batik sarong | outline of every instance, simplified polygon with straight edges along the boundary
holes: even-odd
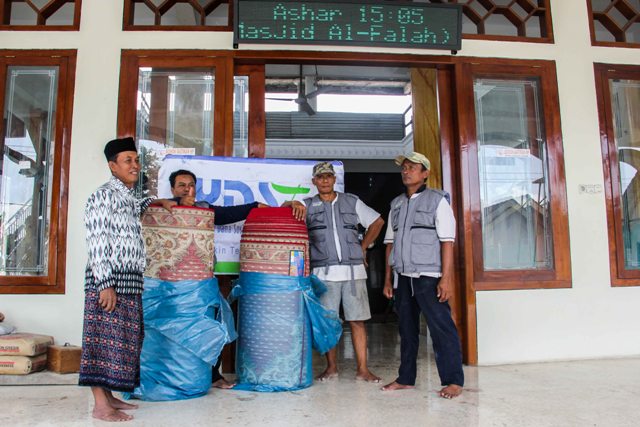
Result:
[[[99,306],[99,294],[95,291],[90,290],[85,292],[85,304],[82,351],[79,381],[79,385],[102,387],[113,391],[130,392],[140,384],[140,355],[144,334],[142,300],[140,294],[118,294],[115,311],[108,313]]]

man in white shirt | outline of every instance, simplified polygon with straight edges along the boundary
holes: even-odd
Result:
[[[385,242],[387,246],[387,267],[383,292],[387,298],[395,297],[395,306],[399,319],[399,331],[401,339],[401,362],[397,379],[381,388],[386,391],[414,388],[416,377],[416,363],[419,341],[419,314],[424,313],[432,339],[437,366],[443,388],[439,392],[441,397],[451,399],[461,394],[464,380],[460,339],[452,318],[448,300],[453,295],[453,247],[456,223],[446,192],[427,188],[425,182],[429,175],[430,162],[424,155],[414,152],[396,159],[396,164],[401,166],[401,177],[407,192],[392,200]],[[391,271],[392,267],[396,275],[396,280],[393,284]]]
[[[320,162],[314,166],[312,183],[317,187],[318,195],[304,200],[306,207],[306,218],[310,242],[310,259],[312,272],[324,282],[329,290],[319,298],[324,307],[338,313],[342,303],[345,320],[349,322],[357,364],[356,379],[378,383],[381,379],[369,371],[367,364],[367,337],[364,321],[371,317],[366,284],[366,249],[376,240],[385,222],[377,212],[369,207],[352,194],[335,192],[334,187],[336,180],[335,172],[330,162]],[[327,369],[316,378],[321,381],[337,377],[338,371],[335,347],[326,353]],[[366,229],[362,242],[358,238],[358,223]],[[305,209],[301,203],[292,203],[295,211]]]

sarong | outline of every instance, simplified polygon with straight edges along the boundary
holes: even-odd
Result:
[[[140,355],[144,334],[142,300],[140,294],[118,294],[116,307],[113,312],[108,313],[99,306],[99,294],[95,291],[90,290],[85,292],[85,304],[81,362],[80,368],[79,385],[102,387],[109,390],[124,392],[131,392],[140,384]]]

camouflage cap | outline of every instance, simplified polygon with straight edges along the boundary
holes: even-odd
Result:
[[[326,162],[320,162],[313,166],[313,177],[315,177],[322,174],[330,174],[335,175],[335,172],[333,166],[330,162],[324,161]]]

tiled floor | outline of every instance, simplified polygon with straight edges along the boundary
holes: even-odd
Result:
[[[419,381],[415,390],[382,393],[377,385],[355,381],[353,356],[347,332],[340,355],[343,369],[339,378],[327,383],[317,383],[302,391],[279,393],[265,393],[213,390],[205,397],[186,401],[162,402],[140,402],[140,408],[132,413],[136,418],[125,425],[134,426],[192,426],[225,425],[250,426],[537,426],[639,426],[640,419],[640,359],[621,359],[484,367],[465,367],[466,391],[460,398],[450,401],[437,397],[439,384],[431,350],[422,345],[419,363]],[[35,426],[58,425],[63,426],[108,425],[91,418],[92,400],[88,389],[72,386],[2,386],[0,390],[0,426]],[[371,369],[387,381],[395,379],[399,355],[398,340],[394,324],[369,324]],[[323,361],[318,357],[314,362],[316,374],[323,369]]]

